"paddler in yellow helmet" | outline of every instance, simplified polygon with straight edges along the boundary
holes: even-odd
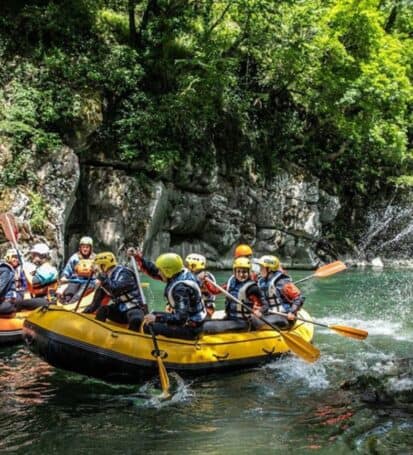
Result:
[[[88,236],[82,236],[79,242],[79,249],[69,259],[60,276],[60,285],[56,293],[59,300],[63,303],[73,303],[78,300],[88,279],[93,272],[93,262],[95,258],[95,255],[93,251],[93,239]],[[93,278],[89,283],[89,293],[95,288],[95,281]]]

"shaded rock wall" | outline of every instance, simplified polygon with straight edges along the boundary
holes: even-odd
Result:
[[[144,185],[128,174],[127,170],[87,165],[82,171],[83,175],[76,206],[73,211],[69,227],[72,251],[76,246],[74,240],[86,232],[97,239],[97,249],[110,249],[120,254],[127,245],[139,245],[149,257],[154,258],[161,253],[170,250],[185,256],[190,252],[200,252],[206,255],[211,267],[231,267],[233,248],[242,241],[253,245],[256,255],[267,253],[279,254],[287,266],[312,267],[318,263],[315,247],[322,234],[321,214],[329,220],[333,219],[339,208],[338,200],[323,193],[321,200],[317,179],[298,174],[294,175],[283,173],[268,184],[254,184],[240,177],[231,182],[216,174],[214,185],[202,192],[189,191],[186,185],[182,188],[170,182],[155,181]],[[190,181],[191,176],[187,176],[184,181]]]
[[[253,246],[256,254],[273,253],[279,255],[287,266],[312,267],[318,263],[315,247],[322,234],[322,219],[333,220],[339,208],[339,200],[320,191],[317,180],[299,173],[293,174],[282,173],[267,184],[254,183],[240,176],[228,180],[213,169],[208,185],[203,182],[192,189],[191,180],[200,182],[199,175],[182,175],[194,169],[190,166],[180,172],[177,186],[169,181],[155,181],[144,184],[127,170],[101,164],[80,166],[77,156],[71,149],[64,147],[47,163],[37,169],[38,183],[35,190],[41,195],[47,209],[44,233],[35,235],[31,231],[30,189],[21,187],[9,190],[2,200],[7,202],[2,211],[12,211],[26,228],[20,231],[27,233],[21,238],[23,250],[27,250],[32,243],[45,240],[54,250],[54,259],[59,263],[77,249],[77,242],[82,235],[90,235],[95,239],[96,251],[111,250],[120,255],[128,245],[139,245],[149,257],[154,258],[161,253],[170,250],[185,256],[190,252],[200,252],[206,255],[211,267],[231,267],[234,246],[243,241]],[[7,241],[2,248],[7,248]]]

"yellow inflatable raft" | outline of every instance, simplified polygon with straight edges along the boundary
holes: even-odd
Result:
[[[23,341],[23,326],[25,319],[33,312],[28,310],[27,310],[17,312],[12,318],[0,318],[0,346],[10,345],[17,344]],[[92,293],[83,298],[80,306],[80,310],[84,308],[90,304],[92,300],[94,294]],[[62,306],[68,310],[72,310],[76,307],[76,303],[72,304],[69,304]]]
[[[27,344],[31,350],[52,365],[66,370],[73,371],[112,382],[129,383],[137,383],[158,373],[152,336],[142,333],[134,332],[114,323],[96,321],[93,315],[77,313],[51,305],[48,309],[41,309],[34,312],[25,320],[23,331],[23,335]],[[201,334],[197,340],[186,340],[157,336],[159,348],[163,355],[163,361],[167,369],[177,371],[181,374],[200,374],[225,370],[255,366],[269,361],[289,351],[282,337],[273,329],[247,332],[230,332],[215,334]],[[291,332],[310,343],[313,336],[313,324],[297,322]],[[307,320],[312,318],[302,309],[300,315]]]

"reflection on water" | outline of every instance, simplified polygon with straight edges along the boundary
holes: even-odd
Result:
[[[321,359],[315,364],[307,364],[295,357],[286,357],[261,368],[230,374],[208,375],[189,380],[171,373],[172,398],[161,400],[158,379],[136,386],[115,385],[54,369],[32,355],[22,346],[0,350],[0,433],[0,450],[4,453],[31,453],[86,454],[98,452],[103,454],[148,453],[240,454],[245,453],[408,453],[413,443],[413,423],[408,393],[412,394],[413,380],[411,373],[400,375],[397,368],[399,359],[411,356],[413,339],[411,271],[387,271],[382,273],[364,272],[348,272],[327,279],[308,281],[302,288],[307,297],[306,306],[314,318],[325,324],[340,324],[367,329],[371,334],[366,341],[360,342],[337,334],[329,329],[317,328],[315,342],[321,353]],[[361,391],[342,388],[346,381],[371,374],[378,378],[394,399],[392,406],[365,401]],[[152,307],[161,308],[161,283],[151,282]],[[227,274],[217,273],[219,281],[224,282]],[[297,279],[305,275],[295,272],[293,276]],[[217,306],[222,308],[222,298]]]

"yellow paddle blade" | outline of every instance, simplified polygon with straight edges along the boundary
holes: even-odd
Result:
[[[367,338],[368,334],[368,332],[364,330],[346,326],[336,325],[329,325],[328,327],[332,330],[340,334],[341,335],[359,340],[363,340]]]
[[[170,395],[169,392],[170,384],[168,375],[162,359],[158,354],[157,359],[161,386],[163,393],[164,398],[166,398]]]
[[[326,277],[347,269],[347,266],[341,261],[335,261],[335,262],[328,264],[325,265],[319,268],[314,274],[315,277]]]
[[[315,362],[320,356],[320,351],[310,343],[303,339],[297,335],[292,333],[288,333],[281,331],[278,332],[283,338],[285,342],[291,351],[308,362],[311,363]]]

